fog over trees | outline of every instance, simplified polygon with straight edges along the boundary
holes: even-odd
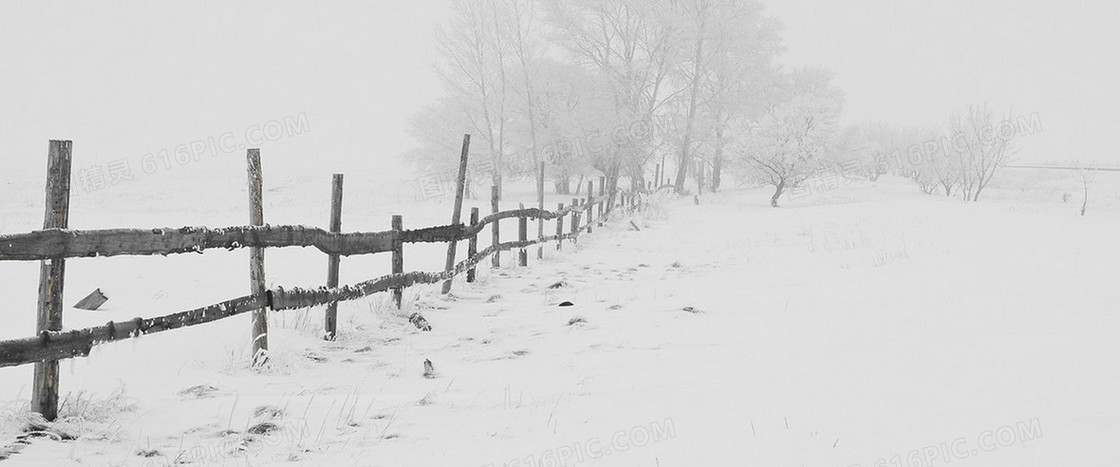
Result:
[[[546,163],[545,177],[559,195],[577,192],[584,179],[606,177],[608,188],[670,188],[678,194],[716,192],[731,178],[738,186],[772,186],[771,206],[777,207],[783,193],[828,170],[873,180],[886,173],[911,177],[923,192],[977,200],[994,175],[1016,152],[1013,140],[1019,131],[1007,131],[986,104],[961,106],[940,128],[904,128],[881,123],[852,124],[841,121],[845,96],[825,67],[789,68],[779,63],[783,50],[780,20],[768,14],[762,4],[753,0],[455,0],[451,19],[436,30],[441,56],[436,66],[445,95],[409,119],[409,131],[417,145],[405,155],[422,173],[454,173],[462,132],[478,137],[471,148],[468,193],[478,184],[502,185],[508,179],[536,178],[540,162]]]

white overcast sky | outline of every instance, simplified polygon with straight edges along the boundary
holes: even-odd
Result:
[[[0,9],[0,171],[42,173],[48,138],[74,139],[76,167],[143,155],[229,131],[239,134],[252,125],[305,112],[312,132],[262,146],[266,163],[329,172],[396,163],[396,156],[410,144],[404,130],[407,117],[440,93],[431,65],[436,57],[431,27],[446,19],[447,7],[443,0],[402,0],[370,2],[52,2],[4,1]],[[1095,159],[1120,164],[1115,138],[1120,124],[1120,7],[1112,1],[1046,2],[1035,0],[866,0],[846,2],[815,0],[766,0],[770,12],[783,19],[787,64],[831,67],[848,96],[845,119],[849,122],[879,120],[908,125],[936,125],[954,108],[976,101],[1022,115],[1038,112],[1045,131],[1022,141],[1024,159]],[[214,170],[233,170],[244,165],[239,157],[204,165]]]

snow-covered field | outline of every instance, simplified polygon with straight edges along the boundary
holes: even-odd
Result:
[[[923,195],[906,181],[885,178],[875,183],[861,182],[771,209],[764,190],[730,191],[693,201],[665,199],[633,219],[643,230],[634,232],[623,218],[607,226],[519,268],[504,254],[502,270],[482,269],[475,285],[457,280],[453,294],[444,298],[433,288],[409,288],[405,313],[421,310],[435,330],[420,333],[381,296],[340,305],[340,338],[334,343],[318,339],[322,309],[272,315],[273,367],[260,373],[247,367],[248,316],[98,347],[90,357],[62,363],[63,420],[52,431],[77,436],[73,442],[39,438],[6,461],[16,465],[498,465],[550,465],[979,466],[1113,465],[1120,456],[1120,383],[1115,362],[1120,353],[1120,289],[1111,283],[1120,275],[1120,211],[1115,196],[1103,195],[1084,218],[1057,197],[1004,187],[977,204]],[[139,316],[154,316],[244,295],[248,289],[247,251],[193,255],[68,260],[65,297],[68,305],[98,286],[111,297],[103,312],[66,311],[65,326],[75,328]],[[243,225],[247,216],[243,174],[226,178],[146,180],[77,198],[71,206],[71,228]],[[391,214],[404,214],[406,227],[445,223],[451,209],[447,200],[397,201],[360,175],[348,175],[343,230],[384,230]],[[270,177],[266,168],[266,221],[326,225],[330,177],[305,174]],[[0,263],[4,300],[0,338],[26,337],[33,330],[38,263]],[[269,285],[319,285],[326,277],[326,257],[315,250],[268,250],[266,268]],[[31,367],[0,369],[0,446],[12,442],[25,416]],[[32,230],[41,223],[42,188],[37,181],[6,184],[0,233]],[[388,272],[388,257],[342,260],[342,283],[356,282]],[[440,270],[444,246],[407,248],[406,270]],[[511,201],[534,199],[528,188],[508,194]],[[423,360],[431,359],[437,374],[425,379]],[[506,236],[516,234],[514,222],[503,225]],[[480,199],[467,204],[490,210]]]

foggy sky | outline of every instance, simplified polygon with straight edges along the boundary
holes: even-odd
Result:
[[[442,93],[432,65],[436,58],[432,27],[446,19],[447,6],[442,0],[380,2],[154,3],[2,2],[0,12],[0,177],[43,173],[48,138],[75,140],[75,166],[140,156],[230,131],[240,136],[250,126],[303,113],[311,131],[261,145],[269,164],[324,172],[375,168],[392,177],[405,177],[396,157],[411,144],[404,132],[407,117]],[[1021,140],[1023,160],[1092,159],[1120,164],[1112,138],[1120,122],[1120,68],[1112,51],[1119,42],[1120,6],[1104,0],[1057,4],[1035,0],[933,1],[864,0],[856,2],[769,0],[764,3],[784,22],[785,64],[830,67],[847,96],[844,120],[849,123],[873,120],[903,125],[938,125],[953,109],[971,102],[985,102],[1018,115],[1038,113],[1045,131]],[[188,170],[243,170],[243,153],[189,166]]]

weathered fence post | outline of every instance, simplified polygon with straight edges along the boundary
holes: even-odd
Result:
[[[584,210],[587,214],[587,232],[592,233],[593,207],[594,209],[594,196],[593,189],[594,191],[593,181],[588,181],[588,194],[586,202],[587,209]]]
[[[660,180],[661,176],[661,168],[660,164],[655,164],[655,175],[654,180]]]
[[[527,242],[528,228],[527,223],[528,219],[524,214],[518,215],[519,227],[519,242]],[[519,265],[523,267],[528,266],[528,254],[526,246],[522,246],[519,251]],[[524,210],[524,204],[520,205],[520,209]]]
[[[572,236],[572,243],[575,243],[579,234],[579,219],[580,215],[579,211],[573,210],[572,215],[570,228]],[[579,207],[580,202],[578,198],[572,198],[571,202],[571,206],[574,208]]]
[[[457,181],[457,188],[453,211],[451,225],[460,225],[462,204],[463,200],[467,165],[470,142],[470,134],[464,134],[461,153],[460,163]],[[445,265],[445,271],[449,273],[454,269],[456,249],[458,241],[454,240],[448,243],[448,250],[447,259]],[[452,278],[448,278],[443,284],[441,293],[446,294],[450,292],[452,284]]]
[[[68,225],[72,154],[72,140],[49,140],[44,229],[57,228],[67,229]],[[62,321],[65,263],[64,258],[54,258],[46,261],[41,261],[37,309],[37,333],[45,339],[46,331],[62,331]],[[59,365],[57,360],[34,363],[32,398],[30,411],[39,413],[48,421],[55,420],[58,412],[59,374]]]
[[[467,259],[473,259],[477,254],[478,234],[476,231],[470,238],[468,244],[468,248]],[[472,207],[470,214],[470,225],[472,229],[478,225],[479,215],[479,209],[476,207]],[[469,284],[475,282],[476,276],[476,269],[473,265],[467,272],[466,280]]]
[[[393,215],[391,218],[391,228],[394,233],[393,239],[391,265],[393,274],[400,274],[404,272],[403,245],[404,243],[401,234],[403,230],[403,219],[402,215]],[[397,308],[401,310],[403,295],[403,287],[393,287],[392,294],[393,300]]]
[[[542,160],[539,164],[539,173],[537,190],[538,204],[538,209],[544,212],[544,188],[545,162]],[[537,256],[538,260],[543,259],[544,219],[543,217],[538,217],[538,241],[541,241],[538,245]]]
[[[332,178],[331,211],[329,228],[331,232],[341,232],[341,225],[343,190],[343,174],[334,174]],[[326,340],[335,340],[337,328],[337,302],[331,302],[327,307],[324,320],[326,336]],[[327,287],[335,289],[339,284],[340,255],[333,254],[328,256],[328,268]]]
[[[556,235],[557,243],[556,248],[559,252],[562,248],[563,234],[563,215],[559,215],[556,219]],[[564,211],[564,203],[558,203],[558,212]]]
[[[497,247],[500,243],[500,221],[496,219],[491,223],[492,243],[494,250],[492,261],[492,268],[500,268],[500,252]],[[491,199],[492,214],[497,214],[499,211],[499,186],[492,186]]]
[[[603,226],[603,217],[605,210],[606,206],[604,205],[607,200],[607,197],[605,187],[606,177],[600,177],[599,182],[599,196],[604,199],[601,199],[598,205],[598,211],[597,215],[599,226]]]
[[[263,226],[263,190],[262,171],[259,148],[249,148],[247,152],[250,218],[250,226]],[[268,325],[266,308],[252,311],[252,360],[254,366],[263,364],[267,361],[268,343]],[[251,247],[250,252],[250,290],[253,295],[264,295],[267,290],[265,281],[264,262],[264,249],[259,247]]]

